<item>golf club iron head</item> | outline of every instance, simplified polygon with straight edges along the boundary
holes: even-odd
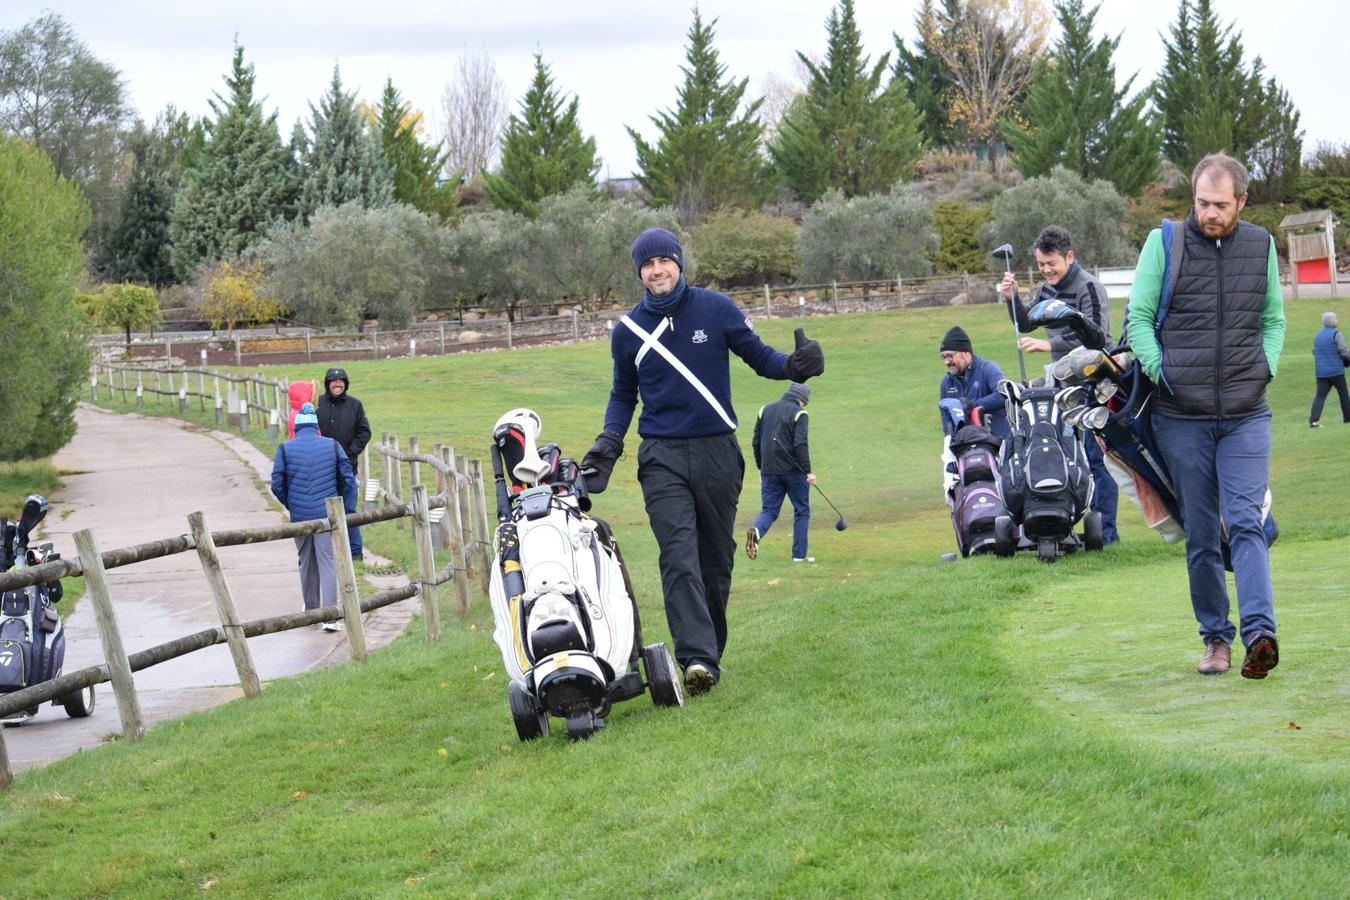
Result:
[[[1110,415],[1110,410],[1105,406],[1098,406],[1089,409],[1082,414],[1080,421],[1084,427],[1093,431],[1098,431],[1104,427]]]
[[[1119,387],[1114,381],[1106,380],[1102,380],[1095,385],[1094,392],[1094,396],[1098,404],[1105,404],[1120,391]]]

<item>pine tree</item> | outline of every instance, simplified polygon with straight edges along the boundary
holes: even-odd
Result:
[[[442,152],[439,145],[425,145],[418,137],[422,114],[411,110],[411,106],[403,101],[389,78],[382,94],[375,127],[385,157],[390,167],[393,180],[393,199],[446,221],[455,217],[457,183],[438,184],[438,177],[449,155]]]
[[[358,202],[367,209],[387,205],[393,201],[393,179],[378,138],[367,130],[358,111],[354,95],[343,91],[339,68],[335,65],[330,86],[317,107],[310,105],[311,119],[308,144],[304,158],[304,179],[301,185],[299,206],[302,218],[308,219],[318,207],[326,205],[339,206],[349,202]]]
[[[771,157],[790,188],[805,202],[815,202],[827,189],[836,188],[848,196],[884,191],[912,174],[912,164],[922,151],[917,114],[901,83],[894,82],[884,90],[880,87],[890,54],[884,54],[874,66],[864,57],[852,0],[842,0],[827,21],[827,50],[824,62],[819,66],[799,51],[798,56],[809,72],[807,92],[796,99],[785,114],[776,141],[769,146]]]
[[[1055,6],[1063,34],[1049,58],[1041,60],[1019,120],[1005,126],[1004,134],[1015,155],[1016,168],[1026,177],[1048,174],[1059,164],[1089,179],[1108,179],[1125,195],[1135,195],[1155,177],[1159,160],[1159,135],[1145,108],[1148,98],[1146,91],[1126,101],[1134,76],[1117,89],[1113,56],[1121,38],[1092,38],[1099,5],[1085,12],[1082,0],[1065,0]]]
[[[208,138],[202,151],[199,167],[189,172],[184,184],[175,197],[171,226],[173,265],[180,277],[187,277],[201,262],[234,257],[261,237],[269,223],[284,213],[290,189],[286,169],[286,154],[279,137],[274,114],[265,117],[253,94],[254,67],[244,64],[243,48],[236,43],[231,72],[225,79],[229,91],[228,100],[217,94],[211,105],[215,118],[207,124]]]
[[[1249,69],[1244,60],[1240,35],[1234,34],[1231,26],[1221,26],[1210,0],[1181,0],[1177,23],[1170,29],[1170,40],[1165,40],[1165,62],[1154,85],[1155,103],[1161,117],[1164,154],[1186,173],[1207,153],[1221,151],[1248,162],[1250,151],[1265,137],[1264,130],[1269,124],[1272,100],[1262,82],[1262,65],[1258,57]]]
[[[896,48],[895,62],[891,79],[902,83],[919,117],[920,130],[926,144],[933,147],[948,146],[962,139],[948,119],[947,109],[954,80],[952,73],[930,45],[926,35],[931,33],[935,15],[932,0],[925,0],[914,18],[918,38],[915,51],[910,51],[896,33],[892,35]],[[944,0],[949,8],[954,0]]]
[[[131,176],[122,196],[118,219],[105,248],[106,258],[103,273],[107,280],[163,287],[173,282],[174,274],[170,250],[170,221],[172,208],[171,163],[161,158],[165,148],[156,144],[154,137],[139,124],[130,141],[133,160]]]
[[[689,31],[683,82],[675,109],[650,117],[661,133],[657,143],[649,144],[631,127],[627,129],[634,142],[640,171],[637,177],[651,198],[652,206],[673,206],[685,228],[698,223],[709,213],[720,208],[757,208],[766,194],[766,164],[759,151],[763,127],[757,117],[761,99],[748,104],[738,117],[748,80],[723,80],[726,71],[713,45],[716,20],[705,25],[696,7]]]
[[[485,176],[484,189],[490,201],[499,208],[519,212],[532,218],[538,215],[540,201],[545,197],[566,192],[579,184],[595,189],[598,168],[595,139],[583,137],[578,120],[578,101],[575,96],[566,105],[553,86],[551,75],[540,54],[536,52],[534,80],[522,101],[520,115],[512,114],[502,141],[500,172]]]

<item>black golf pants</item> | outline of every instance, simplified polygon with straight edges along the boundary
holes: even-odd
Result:
[[[660,549],[659,562],[666,613],[678,663],[683,668],[697,661],[718,670],[727,639],[726,612],[736,548],[734,528],[745,463],[734,433],[700,438],[646,438],[639,447],[638,472],[650,525]]]
[[[1327,378],[1318,377],[1316,392],[1310,414],[1310,424],[1319,421],[1322,414],[1324,403],[1332,387],[1337,391],[1344,423],[1350,423],[1350,399],[1347,395],[1347,383],[1344,375]]]

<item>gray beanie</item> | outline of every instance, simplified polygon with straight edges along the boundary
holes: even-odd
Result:
[[[810,389],[806,384],[793,382],[785,393],[782,399],[791,399],[796,400],[805,405],[809,402]]]
[[[1324,327],[1337,327],[1338,323],[1337,313],[1328,311],[1322,315],[1322,323]]]

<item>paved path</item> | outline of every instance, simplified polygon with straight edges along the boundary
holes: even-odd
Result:
[[[73,533],[90,527],[103,551],[190,532],[187,514],[202,510],[208,527],[217,530],[276,524],[286,520],[279,510],[269,509],[264,479],[270,478],[271,460],[241,439],[228,434],[198,430],[177,420],[109,413],[82,403],[77,412],[77,435],[54,459],[64,486],[51,497],[51,510],[39,530],[63,556],[75,556]],[[220,623],[195,551],[110,570],[108,576],[124,644],[129,654]],[[135,679],[147,726],[243,696],[228,648],[222,644],[137,672]],[[242,621],[302,610],[294,544],[288,540],[218,550]],[[121,726],[110,684],[98,685],[94,716],[71,720],[59,706],[43,705],[37,717],[3,732],[13,770],[22,771],[100,744]],[[348,647],[341,635],[308,628],[249,639],[259,677],[265,681],[350,659]],[[68,638],[65,672],[104,662],[91,602],[83,599],[65,625]],[[416,607],[415,598],[367,615],[367,642],[373,649],[398,635]]]

